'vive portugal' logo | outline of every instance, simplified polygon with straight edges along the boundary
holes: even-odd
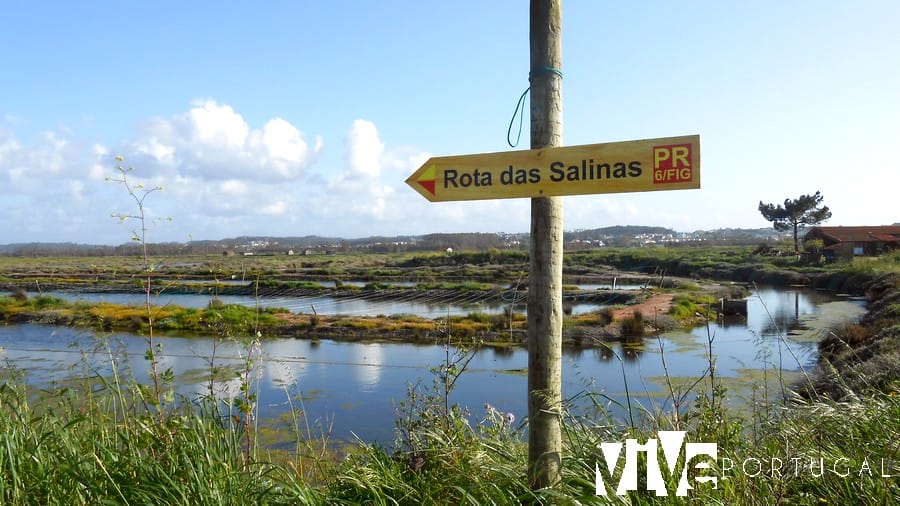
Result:
[[[668,492],[663,474],[664,470],[669,478],[678,477],[675,496],[686,496],[688,490],[693,489],[688,480],[689,474],[697,483],[711,483],[712,488],[717,488],[718,480],[717,476],[705,474],[712,471],[716,461],[718,452],[717,443],[684,443],[685,431],[658,431],[658,440],[652,438],[642,445],[635,439],[626,439],[624,445],[620,442],[605,442],[600,444],[606,468],[602,471],[599,464],[595,464],[595,476],[596,496],[607,496],[607,491],[604,473],[610,481],[614,480],[619,463],[623,445],[625,449],[625,460],[615,492],[616,495],[623,495],[638,488],[639,451],[644,453],[646,462],[646,485],[648,490],[655,491],[657,496],[667,496]],[[661,448],[666,468],[660,468],[659,457],[659,449]]]

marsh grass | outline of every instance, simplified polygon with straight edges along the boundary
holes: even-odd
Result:
[[[624,318],[620,323],[621,332],[624,338],[634,338],[643,337],[645,332],[644,315],[640,310],[635,310],[632,314]]]
[[[268,497],[270,502],[316,503],[314,491],[308,488],[298,489],[284,470],[261,462],[248,460],[242,450],[241,433],[209,406],[169,413],[161,420],[156,414],[137,408],[128,392],[105,390],[84,398],[75,390],[63,390],[46,395],[37,407],[29,402],[23,388],[7,384],[0,386],[0,431],[3,445],[0,454],[0,501],[9,504],[244,504]]]
[[[687,322],[696,320],[698,315],[702,318],[708,318],[712,316],[710,306],[717,301],[713,296],[704,294],[686,293],[688,294],[676,294],[673,299],[672,304],[672,308],[669,313],[676,321]]]
[[[847,265],[843,266],[843,270],[848,270],[854,273],[900,273],[900,249],[896,249],[876,257],[856,257]]]
[[[35,396],[13,380],[0,387],[0,500],[5,504],[515,504],[528,503],[562,504],[596,503],[594,472],[602,458],[598,443],[655,437],[658,430],[686,430],[690,440],[718,443],[718,488],[698,487],[687,498],[659,497],[640,490],[612,500],[634,504],[706,503],[753,504],[886,503],[897,494],[900,471],[900,394],[896,388],[838,403],[822,397],[804,401],[794,396],[763,405],[762,399],[749,416],[738,416],[725,408],[728,393],[716,377],[714,362],[695,384],[668,387],[677,406],[662,411],[637,407],[638,417],[621,421],[609,415],[610,398],[588,390],[567,401],[571,407],[587,400],[592,409],[565,410],[563,481],[555,490],[530,490],[524,472],[528,453],[523,440],[524,422],[510,423],[504,414],[487,407],[477,415],[449,403],[448,393],[465,369],[467,354],[449,350],[444,363],[435,367],[432,389],[413,389],[407,399],[406,427],[415,431],[414,443],[388,448],[358,442],[335,453],[325,437],[302,425],[302,404],[291,407],[296,441],[293,451],[275,451],[248,443],[245,421],[211,401],[183,401],[160,416],[143,403],[141,394],[127,377],[98,378]],[[772,458],[782,463],[773,471]]]

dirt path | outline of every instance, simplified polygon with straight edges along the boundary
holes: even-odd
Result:
[[[631,317],[635,311],[639,311],[643,314],[645,318],[651,317],[654,315],[663,315],[668,313],[672,305],[674,294],[666,293],[662,293],[654,295],[642,302],[613,310],[613,317],[614,321],[620,321],[625,318]]]

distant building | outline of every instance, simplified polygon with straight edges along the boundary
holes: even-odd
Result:
[[[804,242],[812,240],[821,240],[823,244],[823,255],[827,261],[847,260],[857,256],[877,256],[894,249],[900,248],[900,226],[817,226],[811,228],[803,238]]]

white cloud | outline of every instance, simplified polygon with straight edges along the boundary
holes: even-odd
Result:
[[[85,185],[83,181],[78,180],[74,180],[69,183],[69,188],[70,194],[73,199],[77,201],[83,201],[85,198]]]
[[[5,167],[16,153],[22,148],[18,140],[11,131],[4,129],[0,129],[0,167]]]
[[[116,226],[108,226],[110,213],[128,213],[134,203],[120,185],[104,181],[107,177],[118,178],[114,154],[125,154],[124,167],[135,167],[127,175],[130,183],[151,188],[162,185],[165,189],[150,196],[146,202],[147,217],[153,224],[150,240],[187,240],[191,238],[220,238],[232,233],[272,233],[273,217],[285,216],[297,198],[291,188],[305,185],[284,185],[285,180],[302,178],[323,144],[318,138],[313,147],[307,145],[301,132],[283,118],[270,119],[262,128],[250,128],[240,115],[229,106],[207,101],[194,104],[190,111],[167,118],[153,118],[140,124],[136,135],[112,148],[99,144],[83,149],[77,157],[62,156],[72,151],[72,143],[58,134],[47,133],[31,146],[23,146],[13,137],[0,134],[0,146],[8,146],[15,163],[0,163],[3,173],[16,180],[20,195],[31,203],[21,207],[41,208],[43,212],[31,215],[31,221],[55,219],[55,224],[29,224],[29,230],[58,230],[52,240],[62,240],[66,233],[69,240],[115,242],[126,236]],[[0,220],[22,215],[7,201]],[[35,175],[49,170],[72,176],[42,180]],[[96,236],[98,230],[105,234],[105,239]],[[29,159],[34,163],[19,163]]]
[[[180,119],[189,126],[188,133],[193,144],[240,148],[244,147],[249,131],[249,127],[241,115],[237,113],[228,105],[220,105],[210,99],[202,102],[195,102],[194,107]]]
[[[358,235],[371,235],[383,233],[403,222],[408,216],[396,196],[398,187],[403,184],[396,176],[399,171],[412,172],[412,168],[393,152],[387,150],[373,122],[357,118],[347,132],[345,166],[338,174],[328,179],[321,195],[315,197],[314,212],[319,220],[344,220],[356,229]],[[382,170],[386,165],[391,169],[389,173]]]
[[[265,205],[261,206],[260,210],[260,214],[273,216],[282,215],[286,213],[288,209],[288,206],[286,202],[281,200],[271,202]]]
[[[312,146],[307,143],[302,132],[289,122],[281,118],[272,118],[261,128],[253,129],[231,106],[211,100],[195,101],[188,112],[168,118],[152,118],[141,125],[137,136],[121,146],[125,156],[149,172],[164,174],[168,177],[179,176],[191,176],[204,181],[239,179],[269,182],[292,180],[303,177],[306,169],[315,161],[323,146],[322,138],[316,138]]]
[[[229,180],[219,183],[218,187],[220,192],[226,195],[236,196],[241,195],[247,193],[249,189],[248,185],[244,182],[239,180]]]
[[[382,164],[383,168],[399,175],[405,180],[411,173],[423,165],[431,156],[431,154],[409,146],[405,146],[390,150],[384,154]]]
[[[116,144],[116,148],[80,142],[64,130],[37,135],[32,143],[22,143],[11,130],[0,129],[0,194],[0,229],[11,232],[5,240],[71,240],[77,242],[127,242],[131,224],[119,228],[109,216],[112,212],[128,213],[134,203],[120,186],[103,180],[108,176],[116,177],[114,154],[126,155],[125,167],[136,167],[128,176],[131,183],[166,189],[147,198],[146,213],[151,223],[150,241],[213,239],[255,234],[278,235],[319,235],[353,237],[450,232],[527,231],[529,227],[529,200],[523,199],[429,203],[403,181],[427,160],[430,154],[414,147],[386,145],[373,121],[357,118],[345,132],[343,157],[336,160],[319,159],[324,143],[319,137],[311,145],[300,130],[284,118],[273,118],[254,128],[233,107],[209,100],[192,104],[188,111],[166,118],[156,117],[142,123],[130,139]],[[590,228],[612,224],[688,224],[690,214],[660,195],[598,196],[566,198],[566,228]]]
[[[230,106],[209,100],[192,104],[188,111],[167,118],[157,117],[141,123],[132,138],[108,145],[84,142],[66,129],[38,134],[25,143],[10,129],[0,126],[0,196],[0,242],[55,241],[127,243],[133,222],[119,228],[109,213],[129,213],[135,204],[120,185],[104,181],[107,176],[118,177],[114,154],[126,155],[125,166],[136,168],[127,174],[131,183],[166,188],[149,196],[146,202],[150,241],[183,241],[193,239],[216,239],[246,235],[317,235],[355,237],[453,232],[527,232],[530,220],[529,199],[515,199],[430,203],[406,185],[404,180],[429,158],[429,153],[409,146],[390,146],[382,140],[374,121],[355,119],[344,132],[344,151],[325,153],[321,137],[310,143],[301,131],[285,118],[274,117],[255,127]],[[691,191],[566,197],[565,229],[593,228],[616,224],[654,224],[685,230],[704,227],[707,214],[692,213],[689,203],[703,201],[706,208],[726,207],[728,202],[714,200],[715,195]],[[827,203],[846,217],[848,203],[830,196],[837,191],[825,187]],[[856,221],[877,223],[897,221],[888,210]]]
[[[96,143],[91,150],[91,156],[92,160],[88,172],[89,179],[93,181],[104,181],[108,174],[109,168],[102,162],[109,159],[109,151],[106,147]]]
[[[127,242],[132,224],[119,228],[110,213],[130,214],[135,203],[119,183],[115,155],[123,154],[129,183],[147,188],[165,187],[144,201],[152,241],[211,239],[248,234],[293,235],[314,234],[351,237],[429,232],[455,221],[460,231],[479,221],[467,219],[474,207],[462,205],[459,217],[441,215],[442,209],[429,203],[406,187],[404,180],[430,156],[412,147],[387,147],[373,122],[363,119],[354,120],[345,133],[344,157],[311,171],[325,144],[320,137],[310,144],[300,130],[284,118],[272,118],[259,127],[251,126],[233,107],[210,100],[193,103],[187,112],[166,117],[154,117],[140,123],[133,137],[108,145],[76,141],[71,132],[62,129],[37,135],[31,144],[23,144],[11,130],[0,130],[0,180],[7,195],[0,203],[0,229],[13,230],[24,240],[69,240],[77,242]]]
[[[53,191],[67,192],[66,187],[71,179],[79,179],[83,177],[86,168],[90,166],[91,155],[80,143],[55,132],[44,132],[37,135],[35,141],[29,144],[21,142],[10,130],[0,129],[0,194],[27,195],[42,191],[46,197]]]
[[[381,174],[382,158],[384,151],[384,145],[380,139],[376,127],[372,122],[358,118],[353,123],[348,134],[347,145],[348,166],[350,170],[348,176],[353,177],[358,176],[377,177]]]
[[[146,155],[156,160],[161,164],[167,166],[173,166],[175,162],[175,148],[162,142],[154,136],[136,142],[136,147],[139,153]]]

